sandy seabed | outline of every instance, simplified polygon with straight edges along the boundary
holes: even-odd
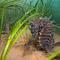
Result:
[[[46,53],[45,53],[42,51],[37,51],[32,45],[29,50],[26,50],[26,46],[23,45],[26,44],[27,44],[29,39],[31,35],[29,32],[29,30],[26,30],[28,31],[23,33],[23,34],[12,48],[9,52],[6,58],[6,60],[47,60]],[[1,55],[3,50],[6,44],[7,39],[7,35],[5,34],[6,35],[2,35],[2,40],[0,44],[0,57]],[[54,36],[55,42],[58,42],[60,40],[60,36],[59,36],[55,34]],[[59,49],[60,47],[55,47],[54,49],[55,51]],[[28,35],[28,33],[29,33],[29,34]],[[28,37],[28,38],[27,39],[27,37]]]

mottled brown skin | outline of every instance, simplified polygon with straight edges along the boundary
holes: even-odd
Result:
[[[43,25],[43,27],[39,33],[38,31],[38,36],[36,42],[35,40],[36,44],[35,45],[40,49],[41,48],[45,50],[47,52],[53,52],[54,43],[53,34],[54,36],[53,31],[53,26],[50,22],[49,20],[42,19],[41,22]]]
[[[53,52],[54,50],[53,51],[54,46],[54,42],[53,35],[54,35],[53,24],[49,21],[48,17],[47,19],[45,18],[41,18],[43,19],[39,19],[32,21],[31,22],[31,30],[30,28],[32,35],[32,36],[28,45],[29,46],[35,37],[36,35],[36,33],[38,33],[37,40],[35,40],[34,44],[38,49],[42,49],[41,48],[45,50],[47,52]]]

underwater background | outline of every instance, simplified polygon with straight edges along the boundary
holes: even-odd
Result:
[[[55,1],[50,9],[52,9],[51,14],[52,14],[52,18],[56,21],[57,24],[60,24],[60,0],[53,0],[51,1]],[[39,0],[22,0],[25,1],[28,3],[32,2],[32,5],[37,4],[35,3]],[[45,3],[49,0],[41,0]]]
[[[7,40],[6,38],[7,42],[5,45],[7,45],[3,47],[5,47],[3,51],[2,52],[1,57],[0,55],[0,60],[5,60],[6,57],[8,53],[13,46],[21,35],[22,35],[22,36],[23,38],[24,36],[27,38],[27,36],[24,35],[26,34],[28,35],[29,38],[31,36],[29,35],[28,34],[30,33],[27,33],[31,31],[27,30],[29,31],[23,35],[21,34],[23,34],[24,31],[28,28],[29,28],[30,25],[29,24],[30,22],[29,21],[33,19],[37,19],[41,17],[44,17],[42,18],[47,17],[49,17],[47,18],[51,17],[50,21],[51,21],[54,23],[52,24],[56,26],[54,27],[55,29],[54,28],[55,34],[59,35],[60,38],[60,0],[0,0],[0,43],[1,41],[4,42],[1,37],[2,37],[3,34],[7,34]],[[50,60],[59,54],[60,54],[60,50],[57,51],[57,52],[50,57],[48,57],[48,60]],[[23,39],[22,37],[22,41]],[[28,38],[27,40],[29,40]],[[25,43],[24,41],[23,43]]]
[[[17,2],[14,2],[14,3],[9,4],[11,5],[10,7],[12,8],[8,8],[5,10],[5,12],[4,12],[4,27],[3,30],[6,30],[6,28],[5,25],[6,23],[9,23],[10,27],[9,29],[12,29],[16,21],[18,21],[26,12],[33,8],[33,7],[35,7],[35,11],[34,12],[30,13],[30,15],[34,13],[39,13],[42,12],[43,10],[45,10],[43,17],[46,16],[48,17],[52,15],[52,17],[51,20],[53,20],[56,21],[53,23],[58,26],[59,28],[56,28],[56,30],[58,30],[56,31],[60,35],[60,32],[59,32],[60,31],[60,0],[18,0]],[[1,0],[0,3],[3,3],[4,2],[4,0]],[[9,1],[9,0],[6,1]],[[20,1],[18,2],[18,1]],[[12,5],[12,4],[14,4]],[[35,12],[35,11],[37,11]],[[0,13],[1,13],[1,12]],[[13,20],[14,20],[14,21]],[[12,22],[12,23],[11,23]],[[58,32],[57,31],[58,31]]]

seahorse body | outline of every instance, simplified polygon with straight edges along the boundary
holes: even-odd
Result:
[[[42,19],[38,19],[31,22],[31,31],[32,35],[31,40],[33,41],[34,36],[35,38],[36,33],[38,33],[37,40],[35,40],[34,44],[39,50],[41,48],[47,51],[48,52],[53,52],[54,45],[54,41],[53,37],[54,33],[53,24],[49,21],[48,17],[47,19],[45,18],[40,18]]]

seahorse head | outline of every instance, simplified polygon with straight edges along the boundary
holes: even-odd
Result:
[[[43,27],[41,23],[40,24],[40,20],[33,20],[30,22],[31,28],[30,26],[31,33],[37,32],[36,33],[41,30],[42,26]]]

